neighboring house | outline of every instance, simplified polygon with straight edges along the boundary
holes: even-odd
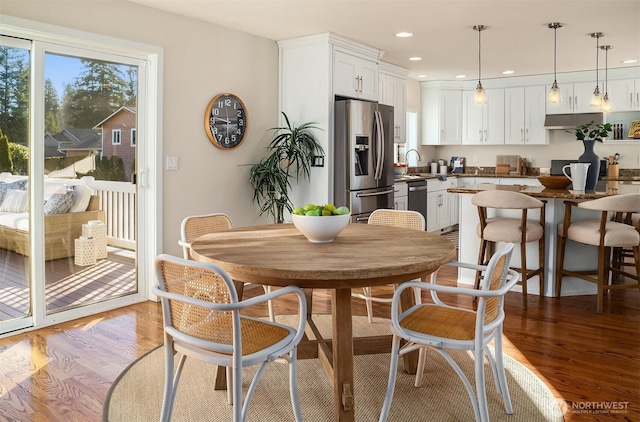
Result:
[[[118,156],[123,160],[125,172],[125,180],[130,180],[136,154],[136,143],[137,139],[136,128],[136,108],[123,106],[99,123],[93,128],[102,132],[102,156],[107,157]]]
[[[86,156],[99,153],[101,149],[101,133],[93,129],[71,128],[65,128],[59,133],[53,134],[49,133],[45,134],[45,157],[55,157],[66,156],[70,157],[77,156]]]

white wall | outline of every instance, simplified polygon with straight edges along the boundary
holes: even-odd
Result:
[[[163,156],[179,156],[179,171],[163,171],[163,252],[182,255],[178,245],[180,221],[187,215],[214,212],[228,213],[237,227],[257,223],[258,208],[251,202],[253,192],[248,182],[249,166],[243,165],[258,162],[272,134],[268,129],[278,125],[278,51],[276,42],[200,21],[163,12],[123,1],[1,1],[0,14],[157,46],[164,49],[164,96],[162,100]],[[204,131],[204,111],[211,98],[221,92],[230,92],[239,96],[247,106],[249,122],[248,136],[240,147],[230,151],[219,150],[210,143]],[[157,165],[164,167],[164,157]]]

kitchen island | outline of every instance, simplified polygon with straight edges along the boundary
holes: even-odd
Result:
[[[555,290],[555,276],[557,253],[557,242],[558,224],[562,222],[564,215],[564,202],[568,200],[577,201],[590,200],[612,195],[640,192],[640,181],[609,181],[599,182],[594,191],[581,192],[569,190],[559,190],[547,189],[541,186],[483,184],[462,186],[448,189],[450,193],[461,194],[459,198],[459,261],[477,263],[480,242],[477,233],[477,227],[479,220],[477,208],[471,202],[471,197],[478,192],[488,190],[510,190],[530,195],[546,202],[545,213],[545,281],[543,295],[553,297]],[[573,242],[567,242],[565,260],[565,268],[580,270],[594,269],[597,264],[597,248]],[[596,294],[597,285],[572,277],[563,278],[562,296]],[[458,276],[458,284],[472,286],[474,285],[475,272],[468,270],[460,270]],[[598,217],[597,212],[577,208],[572,211],[572,220]],[[538,263],[538,249],[536,241],[527,246],[527,262]],[[537,277],[533,277],[528,287],[530,294],[539,294]],[[514,250],[512,261],[514,267],[520,266],[520,250]],[[519,211],[503,210],[499,215],[512,216],[519,216]],[[539,219],[539,211],[530,210],[528,218],[534,220]],[[513,290],[519,290],[522,286],[516,286]]]

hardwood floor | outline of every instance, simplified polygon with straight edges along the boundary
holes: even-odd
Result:
[[[605,300],[605,312],[600,315],[595,314],[596,296],[552,298],[529,297],[529,309],[524,312],[520,293],[508,293],[506,299],[505,352],[525,365],[545,381],[564,406],[566,421],[640,421],[640,292],[636,290],[614,291]],[[159,305],[150,301],[55,326],[0,339],[0,421],[99,421],[109,386],[127,365],[162,342],[162,319]],[[314,292],[313,312],[329,313],[329,292],[320,290]],[[378,303],[373,306],[377,316],[388,316],[389,306]],[[441,271],[441,280],[453,284],[454,272],[446,268]],[[363,301],[354,298],[354,314],[366,315]],[[618,406],[618,413],[589,410],[594,407]],[[288,313],[288,303],[280,301],[275,303],[277,313]],[[245,291],[245,296],[261,295],[262,289],[256,286]],[[265,307],[257,310],[256,314],[267,315]],[[391,295],[391,288],[382,288],[384,293]]]

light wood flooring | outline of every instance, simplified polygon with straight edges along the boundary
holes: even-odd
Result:
[[[529,297],[529,309],[524,312],[520,293],[510,292],[506,296],[505,352],[525,365],[544,381],[566,408],[565,421],[640,421],[640,292],[636,290],[614,291],[605,300],[605,313],[595,314],[596,296],[552,298]],[[124,368],[138,357],[162,343],[162,322],[160,306],[156,303],[145,302],[86,318],[6,338],[0,340],[0,421],[99,421],[108,388]],[[329,313],[330,299],[327,290],[314,291],[313,312]],[[608,406],[612,403],[624,407],[620,413],[587,412],[586,406]],[[454,284],[454,272],[445,268],[440,275],[445,284]],[[276,313],[291,313],[289,303],[280,301],[276,303]],[[376,316],[388,316],[388,306],[379,303],[374,305]],[[365,315],[363,301],[354,298],[354,313]],[[257,287],[246,290],[245,296],[260,294],[263,290]],[[259,308],[255,314],[266,315],[266,308]],[[383,294],[392,295],[391,288],[382,288]],[[463,305],[472,307],[468,300],[464,298]],[[572,410],[573,404],[581,409]]]

